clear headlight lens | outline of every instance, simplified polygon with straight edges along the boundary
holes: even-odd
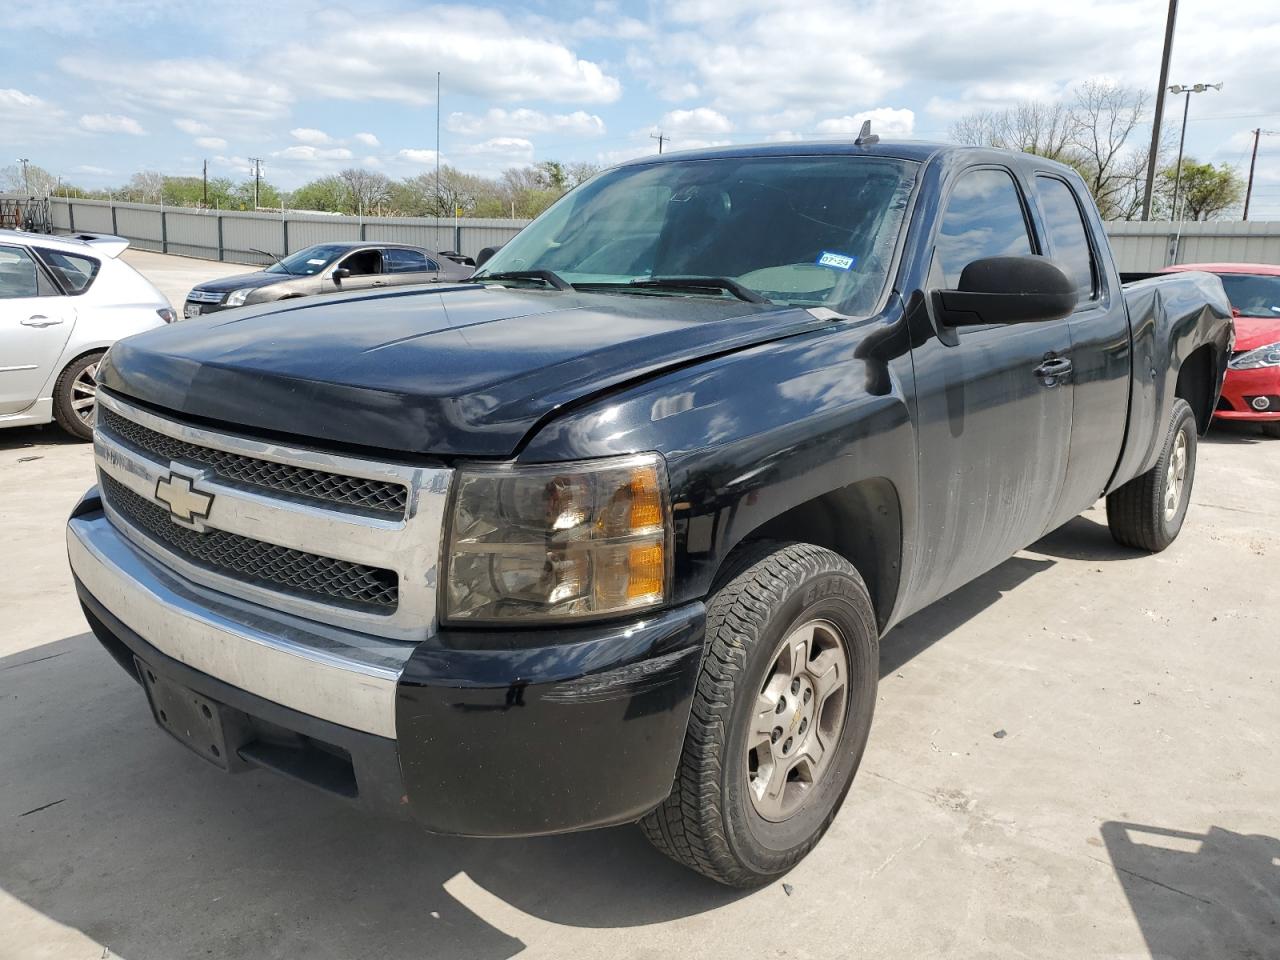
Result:
[[[458,474],[449,542],[446,593],[446,619],[473,622],[556,620],[597,617],[656,606],[667,598],[670,516],[664,463],[656,453],[603,460],[544,466],[461,469]]]
[[[227,298],[226,303],[227,306],[236,306],[243,305],[248,297],[254,290],[254,288],[245,288],[233,291]]]
[[[1243,370],[1280,366],[1280,341],[1242,353],[1232,359],[1229,363],[1230,369]]]

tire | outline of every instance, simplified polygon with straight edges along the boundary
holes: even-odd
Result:
[[[1191,408],[1185,400],[1175,399],[1160,458],[1152,469],[1122,486],[1108,496],[1106,502],[1108,525],[1114,540],[1123,545],[1151,552],[1163,551],[1176,539],[1183,525],[1190,500],[1196,465],[1197,440],[1196,425]],[[1179,446],[1182,451],[1179,467]]]
[[[673,791],[662,805],[642,820],[641,827],[652,844],[668,856],[719,883],[739,887],[757,886],[784,874],[808,853],[827,830],[850,787],[869,737],[878,681],[878,629],[870,597],[860,574],[838,554],[812,545],[768,543],[754,546],[739,556],[708,604],[706,647]],[[809,637],[800,655],[792,655],[802,637]],[[777,724],[762,735],[752,729]],[[846,667],[841,690],[838,666]]]
[[[1280,421],[1267,421],[1260,424],[1262,432],[1265,436],[1275,439],[1280,439]]]
[[[96,369],[106,351],[101,351],[82,356],[67,366],[58,377],[53,392],[54,418],[58,425],[71,436],[81,440],[92,440],[96,404]]]

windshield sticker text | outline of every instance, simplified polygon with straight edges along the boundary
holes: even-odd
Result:
[[[828,251],[823,251],[816,261],[817,265],[846,271],[856,266],[857,257]]]

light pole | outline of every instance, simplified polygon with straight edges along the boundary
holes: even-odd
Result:
[[[1171,220],[1177,220],[1179,192],[1186,128],[1189,109],[1189,101],[1191,93],[1202,93],[1210,89],[1221,90],[1222,82],[1214,84],[1199,83],[1192,85],[1171,85],[1167,90],[1175,95],[1185,94],[1184,109],[1175,177],[1175,189],[1171,214]]]
[[[1280,131],[1275,131],[1258,128],[1253,131],[1254,138],[1242,219],[1247,222],[1252,191],[1260,137],[1263,135],[1280,136]]]
[[[18,158],[17,161],[20,165],[21,163],[24,188],[24,192],[29,195],[30,193],[29,177],[28,172],[29,158]]]

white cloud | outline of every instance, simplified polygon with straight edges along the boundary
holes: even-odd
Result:
[[[731,132],[734,128],[733,123],[723,114],[708,107],[699,107],[692,109],[682,109],[669,112],[664,115],[658,125],[662,131],[678,136],[691,134],[710,135],[719,135]]]
[[[270,58],[267,66],[294,88],[325,97],[355,100],[389,100],[415,105],[434,103],[437,70],[443,72],[446,93],[502,101],[536,98],[543,100],[590,103],[612,102],[621,95],[621,83],[594,62],[580,58],[564,45],[513,24],[500,12],[479,8],[438,7],[424,12],[354,21],[348,13],[319,16],[318,41],[290,44]]]
[[[288,147],[272,153],[272,157],[285,161],[315,162],[320,161],[349,160],[353,157],[352,151],[344,147],[325,148],[301,144]]]
[[[193,136],[200,135],[207,135],[212,133],[212,129],[209,125],[190,118],[177,118],[172,121],[178,129]]]
[[[219,150],[225,150],[227,146],[227,140],[217,137],[197,137],[193,142],[198,146],[206,149]]]
[[[801,141],[806,138],[800,133],[790,130],[781,130],[770,134],[765,137],[766,142],[792,142]]]
[[[5,130],[8,143],[35,143],[59,138],[65,135],[65,111],[43,98],[12,88],[0,88],[0,129]]]
[[[818,134],[833,136],[856,136],[859,132],[864,121],[870,121],[872,132],[884,138],[910,138],[914,131],[915,116],[913,110],[883,107],[848,115],[822,120],[815,126]]]
[[[74,172],[97,176],[104,176],[112,174],[113,170],[94,165],[84,164],[76,167]]]
[[[129,116],[114,114],[104,113],[100,114],[86,114],[81,116],[79,120],[80,127],[86,131],[98,133],[123,133],[138,136],[146,135],[145,131],[137,120]]]
[[[403,148],[398,151],[397,157],[403,160],[418,164],[433,165],[436,163],[437,152],[431,149]]]
[[[353,139],[365,146],[374,147],[380,146],[380,141],[373,133],[365,132],[359,132],[353,135]]]
[[[265,77],[258,71],[243,70],[227,62],[213,59],[111,60],[67,56],[57,63],[64,72],[90,82],[99,97],[141,110],[156,110],[219,125],[240,124],[278,119],[288,110],[294,95],[285,85]]]
[[[470,136],[489,134],[511,136],[545,133],[568,134],[583,136],[595,136],[605,133],[605,123],[600,117],[581,110],[566,114],[549,114],[526,108],[509,110],[494,107],[481,115],[454,112],[449,116],[445,126],[451,131]]]
[[[330,135],[321,130],[313,128],[305,128],[299,127],[289,131],[290,135],[301,143],[312,145],[323,145],[331,143],[333,139]]]
[[[475,156],[484,156],[507,159],[514,162],[527,162],[532,159],[534,148],[532,142],[524,138],[512,137],[495,137],[479,143],[463,147],[460,152],[466,155]]]

